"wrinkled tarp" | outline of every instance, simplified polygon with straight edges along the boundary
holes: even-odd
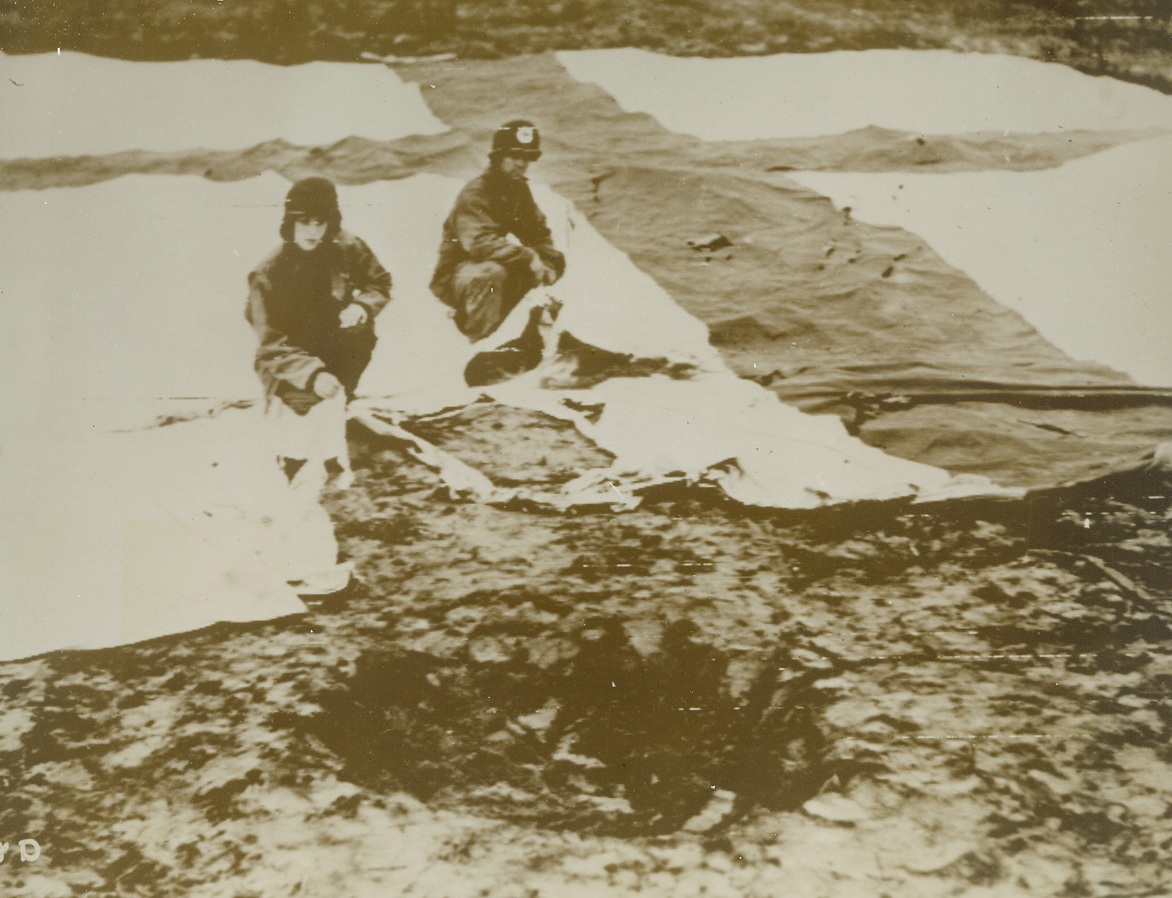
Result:
[[[56,54],[0,55],[0,158],[94,155],[129,150],[243,149],[277,137],[299,146],[327,145],[351,136],[387,141],[413,134],[438,134],[446,128],[425,106],[417,86],[404,84],[393,71],[383,65],[317,62],[285,67],[244,60],[195,60],[180,62],[128,62],[63,51]]]
[[[1026,60],[940,52],[842,53],[744,59],[673,59],[631,50],[558,54],[572,71],[607,87],[625,108],[650,113],[679,133],[673,140],[644,115],[616,116],[611,105],[566,82],[581,117],[603,120],[621,136],[621,159],[589,143],[592,135],[553,108],[540,107],[569,144],[591,147],[590,169],[602,172],[589,189],[576,192],[596,226],[706,324],[729,365],[802,409],[839,413],[869,443],[904,457],[1027,486],[1084,478],[1125,464],[1172,433],[1172,393],[1097,363],[1073,358],[1042,338],[1016,309],[993,300],[974,285],[982,271],[952,268],[915,232],[871,226],[804,188],[789,176],[793,170],[915,172],[923,179],[926,205],[948,206],[947,179],[934,180],[925,172],[1007,171],[996,187],[1014,193],[1023,208],[1047,199],[1032,192],[1047,181],[1023,175],[1085,156],[1087,178],[1159,183],[1168,166],[1153,155],[1158,171],[1102,173],[1091,160],[1096,152],[1167,129],[1170,98],[1149,90]],[[1061,266],[1083,271],[1085,284],[1104,284],[1093,268],[1115,249],[1055,243],[1053,255],[1027,273],[1033,284]],[[1141,300],[1115,304],[1113,329],[1159,339],[1159,320],[1144,319]],[[714,231],[729,236],[734,246],[711,254],[671,253],[671,243]],[[1144,229],[1144,211],[1158,196],[1106,211],[1139,229],[1136,246],[1167,228]],[[886,89],[896,81],[861,77],[886,67],[914,74],[915,91]],[[1149,254],[1128,277],[1158,281],[1164,268],[1161,254]],[[807,95],[810,113],[791,118],[778,98]],[[1146,131],[1036,131],[1065,123],[1087,128],[1153,128]],[[1078,199],[1069,198],[1055,206],[1082,224]],[[943,130],[1016,126],[1024,129],[950,135]],[[1028,260],[1009,258],[1003,269],[1020,272]],[[962,243],[971,232],[954,227],[949,240]],[[642,84],[644,62],[660,84]],[[826,84],[859,82],[848,90],[823,90]],[[1107,221],[1098,231],[1121,233],[1127,229]],[[688,84],[684,100],[667,85]],[[987,77],[1000,68],[1013,77]],[[797,139],[800,130],[824,136]]]

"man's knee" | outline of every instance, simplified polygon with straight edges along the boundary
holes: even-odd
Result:
[[[507,311],[504,307],[508,272],[504,266],[494,262],[466,263],[458,269],[452,281],[457,300],[455,321],[460,330],[474,342],[495,330]]]
[[[492,333],[536,283],[531,271],[526,267],[507,267],[494,262],[467,263],[454,280],[458,300],[456,322],[461,331],[473,341],[480,339]]]
[[[456,291],[462,297],[479,296],[489,292],[501,292],[510,275],[506,267],[496,262],[486,261],[484,262],[468,262],[458,268],[453,279],[453,285]]]

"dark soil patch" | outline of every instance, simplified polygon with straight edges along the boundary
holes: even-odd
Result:
[[[744,696],[730,694],[727,652],[702,643],[688,620],[670,622],[657,650],[643,655],[633,646],[620,621],[601,618],[563,646],[555,663],[526,648],[526,636],[540,636],[540,625],[517,628],[488,627],[469,641],[466,658],[446,659],[391,648],[365,653],[344,688],[320,697],[323,712],[307,728],[346,761],[346,776],[375,791],[405,790],[425,800],[537,826],[616,835],[667,834],[683,826],[708,805],[717,789],[735,793],[737,816],[758,808],[793,809],[817,792],[831,775],[817,721],[819,697],[808,688],[813,677],[826,675],[789,669],[784,651],[767,662]],[[706,830],[731,821],[732,806],[706,824]],[[482,596],[481,601],[526,601],[516,596]]]
[[[1167,89],[1172,85],[1166,53],[1170,37],[1169,10],[1161,0],[1119,0],[1108,11],[1086,0],[956,0],[872,0],[863,6],[851,0],[806,0],[782,5],[764,0],[732,0],[721,5],[699,0],[564,0],[538,4],[525,0],[355,0],[335,5],[317,0],[258,0],[248,4],[151,0],[98,6],[87,0],[59,0],[51,5],[0,6],[0,44],[8,53],[51,52],[59,48],[137,59],[252,58],[285,64],[317,60],[354,60],[362,53],[405,56],[451,53],[467,58],[491,58],[556,49],[635,46],[682,55],[723,56],[881,48],[948,48],[968,51],[1017,53]]]

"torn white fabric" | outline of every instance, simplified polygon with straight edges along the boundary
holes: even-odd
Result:
[[[673,57],[631,48],[558,52],[557,58],[573,77],[600,85],[627,111],[649,113],[669,130],[713,141],[803,137],[838,134],[872,126],[921,134],[954,134],[985,131],[1030,133],[1060,131],[1172,128],[1172,98],[1149,88],[1080,73],[1065,66],[1010,56],[933,50],[888,50],[844,51],[719,59]]]
[[[179,62],[133,62],[70,52],[28,55],[0,55],[0,158],[99,155],[134,149],[156,151],[243,149],[278,138],[299,146],[329,145],[350,136],[387,141],[414,134],[439,134],[447,129],[426,107],[417,85],[404,83],[392,70],[381,64],[317,62],[285,67],[246,60],[194,60]]]
[[[82,188],[11,192],[0,197],[0,376],[9,387],[0,460],[0,502],[4,508],[0,593],[6,635],[0,658],[73,645],[109,645],[229,620],[264,618],[301,610],[286,581],[334,570],[337,549],[329,521],[316,501],[317,489],[289,489],[275,462],[280,451],[260,412],[260,387],[251,368],[256,339],[243,318],[247,272],[275,245],[287,180],[269,175],[229,185],[192,177],[133,176]],[[532,408],[556,407],[567,397],[605,405],[597,424],[577,419],[587,436],[617,456],[614,474],[625,482],[659,482],[679,476],[710,480],[744,503],[801,507],[859,499],[921,496],[959,483],[945,472],[885,455],[846,435],[837,419],[805,415],[782,405],[770,392],[727,372],[701,324],[678,307],[653,280],[602,239],[568,202],[538,185],[537,197],[570,261],[569,274],[548,292],[563,304],[559,328],[610,353],[677,364],[691,376],[613,379],[569,394],[544,388],[541,369],[491,392],[501,400]],[[375,322],[380,343],[358,391],[380,406],[401,413],[429,412],[474,401],[482,394],[463,385],[463,367],[474,352],[428,287],[442,220],[462,182],[433,175],[339,190],[344,226],[365,239],[394,277],[391,303]],[[254,407],[157,427],[162,412],[189,413],[194,396],[204,405],[254,398]],[[596,503],[606,488],[581,483],[573,501]],[[496,337],[506,339],[527,316],[520,308]],[[994,488],[983,480],[969,491]]]
[[[787,176],[831,198],[837,207],[850,207],[852,216],[872,224],[900,227],[922,236],[943,259],[966,273],[993,298],[1023,315],[1046,338],[1073,358],[1105,364],[1148,386],[1172,387],[1172,254],[1167,251],[1172,225],[1172,136],[1131,143],[1065,163],[1057,168],[1033,172],[971,172],[946,174],[798,172]]]
[[[335,565],[337,548],[330,520],[313,495],[289,489],[264,440],[259,410],[228,410],[214,417],[142,430],[114,432],[80,428],[68,422],[45,422],[33,443],[22,439],[23,434],[6,431],[0,475],[0,552],[0,658],[22,657],[60,648],[93,648],[132,642],[227,621],[264,620],[306,610],[287,581]]]
[[[939,468],[893,457],[849,435],[837,416],[808,415],[781,403],[774,394],[729,372],[702,372],[683,380],[661,376],[610,379],[583,391],[535,391],[528,384],[541,381],[541,369],[526,377],[492,389],[495,399],[573,421],[586,436],[616,456],[609,468],[569,487],[582,492],[585,503],[598,503],[596,485],[614,484],[623,502],[627,491],[673,480],[716,485],[731,498],[746,505],[799,509],[849,502],[907,498],[924,501],[971,496],[1021,496],[1022,490],[1001,488],[982,476],[956,476]],[[584,405],[602,406],[601,414],[592,422],[566,409]]]
[[[348,448],[345,433],[347,411],[345,393],[340,391],[330,398],[316,403],[303,414],[299,414],[278,399],[271,400],[266,411],[266,418],[276,456],[283,458],[305,460],[308,467],[315,469],[322,467],[329,461],[336,462],[345,472],[350,469]]]

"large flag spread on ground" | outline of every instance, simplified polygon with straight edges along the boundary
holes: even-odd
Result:
[[[286,583],[288,558],[331,557],[334,535],[309,505],[287,503],[255,409],[224,409],[259,392],[250,368],[254,340],[242,317],[246,273],[274,244],[287,180],[270,174],[225,185],[191,177],[133,175],[85,187],[12,191],[0,197],[0,243],[4,321],[0,374],[10,386],[0,490],[5,507],[4,636],[0,658],[71,645],[105,645],[242,617],[287,613],[301,607]],[[645,485],[672,480],[706,483],[747,504],[799,508],[854,501],[1004,494],[995,483],[885,453],[850,435],[837,417],[807,415],[786,406],[762,386],[733,376],[709,341],[707,328],[598,233],[581,212],[555,192],[537,185],[536,195],[570,260],[567,277],[548,291],[561,307],[539,367],[508,382],[473,390],[464,382],[464,368],[475,353],[521,333],[530,317],[524,303],[485,346],[469,345],[427,289],[442,220],[462,182],[421,173],[401,180],[340,188],[344,226],[365,239],[394,277],[393,302],[378,319],[380,345],[360,389],[362,413],[400,426],[412,416],[475,401],[483,395],[570,420],[615,459],[605,470],[587,471],[558,495],[537,497],[553,506],[607,500],[622,508]],[[446,476],[480,484],[450,458],[419,441],[415,449]],[[607,364],[587,371],[575,361],[584,349]],[[1038,469],[1030,485],[1047,485],[1056,479]],[[489,483],[478,495],[490,499],[504,496]],[[265,96],[258,80],[245,95]]]
[[[904,172],[792,172],[786,176],[831,197],[837,205],[864,221],[913,231],[1000,302],[1022,314],[1042,335],[1076,359],[1104,363],[1146,385],[1172,387],[1172,257],[1162,249],[1172,228],[1172,137],[1112,149],[1039,172],[994,171],[935,174]],[[1011,57],[947,52],[866,51],[717,60],[676,58],[630,49],[558,53],[558,58],[574,76],[601,84],[627,109],[650,113],[668,128],[712,141],[829,135],[873,126],[919,134],[1018,133],[1130,130],[1166,135],[1172,132],[1172,98],[1148,88],[1081,74],[1064,66]],[[697,86],[696,90],[676,91],[679,82]]]

